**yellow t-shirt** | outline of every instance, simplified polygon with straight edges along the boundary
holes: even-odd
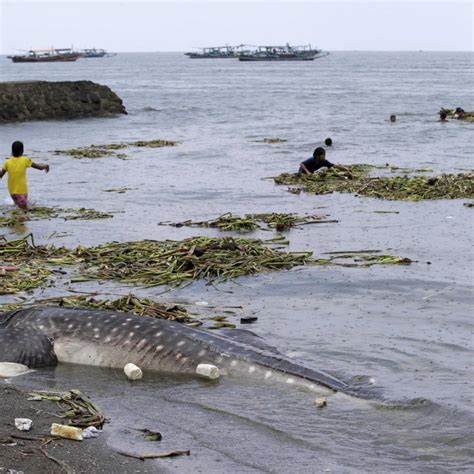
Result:
[[[3,165],[3,170],[7,171],[8,175],[8,187],[10,195],[19,194],[27,194],[28,192],[27,188],[26,173],[26,169],[30,167],[33,163],[31,159],[24,156],[19,157],[15,157],[11,156],[13,157],[8,158]]]

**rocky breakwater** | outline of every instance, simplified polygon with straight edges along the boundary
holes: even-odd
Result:
[[[109,87],[89,81],[63,81],[59,82],[41,81],[27,81],[23,82],[0,82],[0,123],[35,120],[52,120],[107,116],[127,113],[122,101]]]

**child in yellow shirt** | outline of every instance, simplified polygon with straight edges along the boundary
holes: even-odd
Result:
[[[24,148],[23,143],[19,141],[15,141],[12,145],[12,156],[6,160],[0,172],[0,180],[8,172],[8,189],[14,203],[20,208],[27,211],[28,205],[28,194],[26,176],[26,169],[30,167],[35,169],[49,171],[49,164],[38,164],[33,162],[30,158],[23,156]]]

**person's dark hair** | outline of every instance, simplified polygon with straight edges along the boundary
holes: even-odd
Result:
[[[460,108],[462,107],[457,107],[455,111],[456,114],[463,113],[465,113],[464,109]]]
[[[313,153],[313,157],[316,159],[321,156],[325,156],[325,149],[321,147],[319,147],[315,149]]]
[[[447,115],[445,112],[441,112],[440,114],[440,118],[442,119],[446,119]]]
[[[12,145],[12,155],[15,157],[21,157],[24,151],[24,147],[23,143],[19,141],[15,141]]]
[[[332,139],[329,137],[325,139],[325,145],[328,146],[332,146]]]

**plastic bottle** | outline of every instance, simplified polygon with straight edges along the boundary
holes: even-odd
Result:
[[[143,376],[142,370],[139,367],[132,363],[127,363],[124,368],[124,372],[128,379],[131,380],[138,380],[142,378]]]
[[[204,364],[199,364],[196,369],[197,374],[210,379],[218,379],[220,375],[220,373],[219,368],[211,364],[206,364],[202,363]]]

